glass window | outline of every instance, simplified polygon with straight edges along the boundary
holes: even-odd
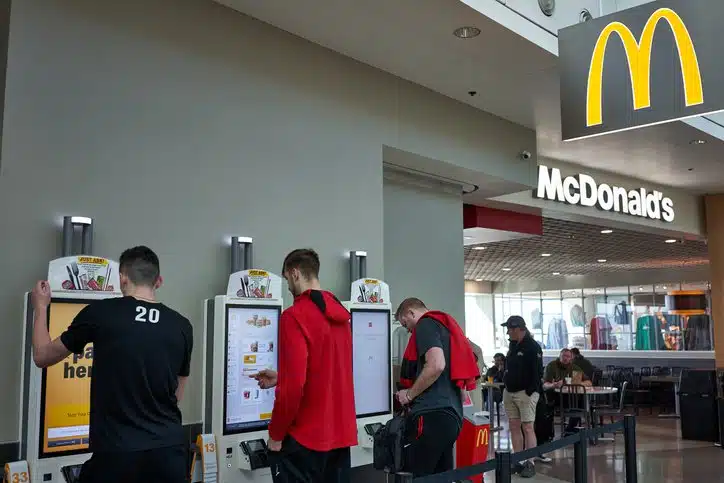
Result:
[[[495,328],[493,318],[493,296],[489,294],[465,294],[465,331],[467,336],[475,343],[481,347],[484,357],[491,358],[496,350],[494,332]]]
[[[530,332],[532,333],[534,338],[539,341],[543,341],[543,326],[542,321],[543,319],[541,303],[541,296],[540,292],[529,292],[521,294],[522,306],[522,311],[520,314],[524,319]]]
[[[545,333],[545,339],[541,333],[539,341],[544,349],[560,349],[566,346],[568,342],[567,329],[563,316],[562,301],[562,296],[560,291],[541,292],[541,304],[543,333]],[[565,327],[565,341],[562,336]]]
[[[562,318],[565,322],[566,336],[560,338],[564,339],[564,347],[574,347],[585,348],[585,330],[586,320],[583,297],[583,290],[566,290],[562,291]]]

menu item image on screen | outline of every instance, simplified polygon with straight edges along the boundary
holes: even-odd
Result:
[[[354,380],[356,413],[358,417],[365,417],[389,413],[391,409],[390,350],[390,314],[389,310],[352,309],[353,352],[353,376]]]
[[[85,452],[89,450],[90,391],[93,357],[93,345],[89,344],[81,355],[72,354],[59,363],[43,370],[41,387],[40,416],[40,443],[39,454],[41,458]],[[49,308],[48,324],[51,341],[57,338],[68,328],[75,317],[89,302],[83,300],[53,299]]]
[[[257,381],[252,377],[264,369],[277,370],[278,329],[281,307],[271,306],[228,305],[226,317],[226,364],[224,414],[224,435],[265,429],[270,419],[274,402],[275,389],[259,389]]]

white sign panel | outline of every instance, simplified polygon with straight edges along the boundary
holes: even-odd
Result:
[[[630,190],[625,188],[597,182],[593,177],[585,174],[580,174],[563,178],[559,169],[540,165],[538,172],[538,184],[534,194],[536,198],[587,207],[595,207],[603,211],[621,213],[670,223],[674,221],[675,216],[673,201],[662,193],[655,190],[650,192],[644,188]]]

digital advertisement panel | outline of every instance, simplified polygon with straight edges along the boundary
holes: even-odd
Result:
[[[41,441],[40,453],[41,457],[51,457],[63,454],[87,451],[89,446],[89,424],[90,390],[93,356],[93,347],[89,344],[81,355],[71,355],[59,363],[44,370],[41,394]],[[70,325],[76,315],[88,304],[84,300],[52,300],[49,310],[49,333],[52,340],[60,336]]]
[[[391,412],[390,347],[390,314],[389,310],[353,309],[351,313],[352,317],[353,349],[353,373],[355,392],[355,402],[357,417],[363,417],[385,414]]]
[[[263,369],[277,369],[278,330],[281,308],[273,306],[256,306],[228,305],[227,311],[225,395],[224,410],[224,434],[232,434],[266,429],[271,418],[275,394],[274,388],[264,390],[259,388],[257,381],[251,377]]]

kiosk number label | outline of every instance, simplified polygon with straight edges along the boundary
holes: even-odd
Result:
[[[143,306],[137,306],[136,309],[137,314],[134,321],[141,322],[149,322],[154,324],[158,322],[160,317],[160,313],[158,309],[153,308],[149,309]]]
[[[208,443],[204,445],[205,449],[206,452],[211,453],[215,452],[215,444],[213,443]]]
[[[12,473],[10,481],[13,483],[28,483],[29,481],[29,476],[27,472],[15,472],[17,473]]]

